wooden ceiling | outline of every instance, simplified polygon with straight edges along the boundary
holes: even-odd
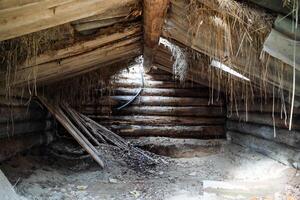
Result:
[[[0,5],[0,42],[11,41],[44,31],[54,29],[63,25],[68,25],[74,33],[69,38],[73,42],[66,44],[62,43],[60,47],[43,51],[31,57],[27,57],[24,62],[16,64],[12,73],[8,79],[6,72],[0,72],[0,83],[9,82],[10,86],[23,86],[29,83],[40,84],[46,84],[75,76],[101,68],[108,68],[112,64],[130,60],[144,53],[145,66],[157,65],[170,67],[170,56],[158,43],[161,36],[172,40],[187,48],[206,55],[213,59],[224,61],[239,72],[249,77],[259,85],[259,81],[264,80],[268,84],[277,86],[289,91],[291,90],[290,75],[293,69],[289,66],[285,66],[284,69],[287,75],[280,78],[276,73],[279,64],[274,61],[265,75],[262,74],[263,65],[260,59],[260,53],[250,45],[236,49],[234,53],[228,53],[226,45],[229,39],[231,43],[242,44],[245,37],[237,34],[246,34],[255,41],[260,41],[255,32],[248,32],[239,28],[240,22],[236,22],[237,33],[231,32],[230,39],[227,32],[221,27],[207,23],[206,19],[221,15],[228,20],[234,21],[234,16],[227,15],[217,6],[216,1],[198,0],[192,1],[201,8],[209,8],[211,12],[199,12],[197,18],[191,19],[192,15],[187,8],[192,5],[185,0],[95,0],[91,1],[81,0],[1,0]],[[207,77],[203,72],[198,81],[207,84]],[[297,82],[296,94],[300,96],[300,89]],[[218,37],[226,38],[219,42]],[[190,28],[196,24],[196,30]],[[298,70],[296,77],[300,76]]]

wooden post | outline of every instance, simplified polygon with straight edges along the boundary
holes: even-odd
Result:
[[[158,44],[161,33],[164,20],[167,10],[169,4],[169,0],[144,0],[143,10],[144,14],[144,66],[147,72],[148,71],[149,71],[152,64],[153,56],[155,49]]]

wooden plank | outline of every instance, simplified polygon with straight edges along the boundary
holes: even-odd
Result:
[[[99,156],[99,154],[97,150],[87,139],[74,125],[62,111],[58,106],[54,106],[48,103],[44,98],[40,97],[39,98],[39,99],[41,102],[49,111],[61,124],[74,138],[92,157],[100,166],[102,168],[104,167],[104,163]]]
[[[171,126],[173,127],[167,126],[137,126],[133,125],[129,126],[125,125],[113,125],[108,127],[115,131],[120,135],[123,136],[133,137],[152,136],[170,137],[183,138],[200,138],[204,139],[213,138],[217,138],[224,137],[224,127],[222,126]]]
[[[125,115],[140,115],[163,116],[176,116],[185,117],[189,116],[198,117],[225,117],[226,115],[225,108],[220,107],[200,106],[194,107],[196,106],[187,107],[157,106],[132,106],[124,108],[120,110],[114,110],[110,107],[99,107],[87,106],[83,108],[81,108],[81,112],[91,115],[106,115],[111,114],[120,116]]]
[[[42,0],[37,2],[29,4],[19,6],[18,4],[14,5],[16,7],[7,6],[4,4],[8,2],[1,2],[0,8],[7,8],[0,11],[0,28],[1,26],[0,35],[0,41],[5,40],[52,27],[73,21],[84,18],[103,13],[115,8],[120,7],[137,2],[136,0],[112,0],[108,1],[104,0],[95,0],[91,1],[81,0]]]
[[[21,200],[14,190],[13,187],[8,180],[1,170],[0,168],[0,193],[1,199],[6,200]]]
[[[97,121],[102,124],[123,125],[157,125],[157,124],[166,126],[183,125],[187,126],[206,125],[223,125],[225,122],[225,118],[216,118],[196,117],[192,117],[170,116],[149,116],[145,115],[139,116],[140,115],[124,116],[109,116],[89,115],[89,117]]]
[[[250,123],[236,122],[228,120],[226,124],[226,128],[231,131],[236,131],[241,133],[245,133],[251,135],[268,140],[275,141],[273,142],[281,143],[300,149],[300,132],[296,131],[290,131],[286,129],[280,129],[276,128],[276,136],[274,136],[274,128],[270,126],[266,126],[257,124]]]
[[[279,144],[272,141],[259,138],[249,135],[231,131],[228,131],[227,134],[230,138],[232,142],[251,149],[269,157],[282,163],[296,168],[300,169],[300,151],[282,144]]]

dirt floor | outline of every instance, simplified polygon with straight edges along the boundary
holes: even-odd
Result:
[[[105,169],[101,170],[89,157],[82,160],[70,161],[50,155],[46,149],[32,151],[24,155],[20,155],[0,165],[1,170],[6,174],[19,195],[25,199],[74,200],[92,200],[97,199],[132,200],[143,199],[164,200],[237,199],[257,199],[300,200],[300,172],[259,154],[236,145],[220,142],[209,147],[210,150],[202,154],[198,152],[195,157],[188,156],[183,158],[160,157],[160,164],[153,166],[143,166],[132,161],[117,149],[106,146],[101,147],[102,156],[106,163]],[[178,144],[177,150],[182,147]]]

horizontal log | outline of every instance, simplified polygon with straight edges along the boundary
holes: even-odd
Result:
[[[251,135],[268,140],[275,141],[273,142],[281,143],[300,149],[300,132],[294,131],[289,131],[285,129],[277,129],[276,127],[276,136],[274,136],[274,128],[270,126],[266,126],[249,123],[244,123],[240,122],[240,123],[228,120],[226,124],[226,128],[231,131],[236,131],[241,133],[245,133]]]
[[[229,104],[227,107],[228,108],[232,108],[232,112],[236,112],[236,108],[238,111],[247,112],[254,112],[269,113],[273,113],[273,99],[268,99],[267,98],[266,103],[254,102],[255,103],[249,102],[248,103],[247,108],[245,103],[238,103],[237,107],[236,105]],[[280,103],[275,103],[274,106],[274,113],[281,113],[281,109],[283,113],[283,111],[281,108],[282,104]],[[290,109],[290,107],[288,103],[285,104],[287,114],[289,115]],[[298,108],[294,107],[294,114],[300,114],[300,108]],[[230,109],[227,110],[230,112]]]
[[[170,97],[150,96],[140,96],[136,98],[136,100],[130,105],[137,105],[158,106],[208,106],[209,104],[209,99],[207,98],[200,98],[180,97]],[[102,105],[117,105],[123,102],[128,102],[131,98],[132,100],[132,96],[113,96],[106,98],[102,98],[99,100],[99,104]],[[214,104],[215,106],[219,106],[223,104],[222,102],[218,102]]]
[[[248,113],[240,112],[238,117],[235,113],[234,115],[228,116],[229,119],[236,121],[241,121],[254,123],[266,125],[271,126],[273,126],[273,121],[272,114],[251,113]],[[287,122],[286,122],[278,116],[275,116],[275,123],[276,127],[283,128],[288,128],[288,119]],[[293,122],[292,129],[300,130],[300,123],[299,118],[294,118]]]
[[[166,126],[169,125],[187,125],[191,126],[200,125],[224,125],[225,123],[225,118],[212,118],[196,117],[166,116],[141,116],[137,115],[129,116],[101,116],[89,115],[89,117],[93,119],[102,124],[124,125],[157,125],[157,124]]]
[[[0,162],[10,158],[15,155],[36,146],[47,144],[51,143],[54,139],[54,137],[52,132],[48,131],[49,132],[44,132],[32,133],[25,136],[19,137],[15,137],[3,139],[0,140],[0,144],[1,148],[0,149]]]
[[[21,69],[46,63],[77,55],[94,50],[95,49],[116,41],[123,39],[127,37],[131,37],[136,35],[141,34],[142,30],[140,24],[134,24],[130,26],[120,27],[115,32],[108,34],[105,32],[111,32],[111,28],[107,30],[108,31],[103,30],[104,33],[95,37],[91,39],[78,41],[70,46],[60,49],[53,51],[48,51],[44,53],[29,59],[24,63],[17,68]]]
[[[17,71],[13,76],[12,83],[14,85],[21,85],[31,83],[37,83],[56,80],[55,81],[80,74],[88,72],[92,70],[97,69],[101,67],[107,62],[111,62],[118,61],[118,57],[126,58],[139,55],[141,51],[140,36],[131,38],[108,45],[94,50],[89,52],[74,56],[63,59],[58,62],[56,61],[43,64]]]
[[[8,123],[0,124],[0,138],[12,137],[13,136],[21,135],[34,132],[44,132],[50,130],[52,127],[52,121],[50,120],[45,120],[41,121],[32,121],[28,122],[12,123]]]
[[[145,80],[144,83],[144,87],[147,88],[190,88],[199,89],[206,88],[203,86],[198,85],[200,84],[186,83],[182,84],[178,82],[172,81],[161,81],[149,80]],[[142,86],[142,80],[116,80],[111,83],[112,87],[120,87],[133,88],[137,88]]]
[[[280,162],[293,167],[300,169],[300,151],[282,144],[280,144],[273,142],[272,141],[259,138],[249,135],[231,131],[228,131],[227,134],[233,143],[249,148],[260,153]]]
[[[106,115],[110,114],[117,115],[140,115],[163,116],[178,116],[183,117],[187,116],[200,117],[224,117],[226,116],[225,112],[225,108],[219,107],[211,107],[207,106],[199,107],[181,107],[159,106],[132,106],[126,107],[120,110],[114,110],[113,111],[111,107],[102,107],[96,108],[92,106],[86,106],[88,107],[81,108],[81,112],[91,115]]]
[[[109,128],[117,132],[119,135],[124,136],[131,137],[154,136],[168,137],[187,138],[202,138],[200,139],[218,138],[224,137],[224,127],[222,126],[171,126],[173,127],[165,126],[137,126],[131,125],[133,126],[121,125],[111,125],[113,126],[109,126]]]
[[[0,10],[0,19],[1,17],[0,26],[1,27],[0,34],[0,41],[5,40],[52,27],[95,15],[98,15],[113,9],[124,6],[128,4],[133,4],[138,2],[135,0],[126,0],[122,1],[116,0],[112,0],[108,1],[104,0],[95,0],[91,1],[79,0],[53,0],[49,1],[45,0],[42,0],[35,3],[24,5],[17,4],[13,6],[6,6],[7,2],[0,2],[0,8],[7,8]]]
[[[4,123],[10,121],[18,122],[21,121],[29,121],[31,120],[35,121],[43,119],[48,118],[51,116],[46,113],[48,112],[43,111],[40,109],[35,109],[24,107],[4,107],[0,106],[0,114],[1,112],[0,119],[0,123]]]
[[[173,88],[175,89],[167,88],[144,88],[141,93],[141,95],[146,96],[158,96],[177,97],[209,97],[209,92],[207,88],[195,89],[191,89]],[[111,94],[118,96],[124,95],[125,96],[133,96],[137,93],[137,89],[127,88],[118,88],[111,91]]]

